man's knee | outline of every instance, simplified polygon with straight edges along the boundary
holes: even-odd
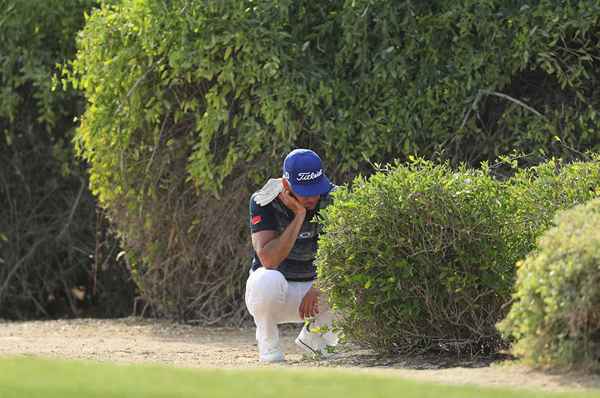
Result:
[[[247,304],[253,316],[258,311],[273,310],[285,303],[288,287],[288,283],[283,275],[279,271],[260,268],[251,275],[248,286]]]

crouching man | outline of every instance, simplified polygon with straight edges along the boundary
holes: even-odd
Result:
[[[302,329],[295,343],[312,354],[327,356],[330,347],[337,345],[338,339],[331,329],[332,315],[326,300],[318,289],[314,262],[320,226],[313,219],[318,212],[331,202],[330,193],[333,186],[324,173],[320,158],[315,152],[305,149],[296,149],[288,154],[283,163],[283,178],[269,180],[263,188],[252,195],[250,202],[250,226],[254,253],[252,267],[246,286],[245,302],[255,322],[260,362],[280,362],[286,360],[280,346],[278,324],[309,321]]]

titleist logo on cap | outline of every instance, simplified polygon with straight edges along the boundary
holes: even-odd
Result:
[[[306,181],[313,180],[321,176],[323,173],[322,169],[318,170],[320,171],[314,172],[304,172],[298,173],[297,180],[298,181]]]

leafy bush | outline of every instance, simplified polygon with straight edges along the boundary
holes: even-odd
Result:
[[[549,223],[555,209],[570,207],[600,193],[600,162],[574,163],[559,169],[554,161],[518,173],[514,180],[499,181],[491,177],[487,165],[478,171],[462,167],[455,172],[448,166],[418,160],[407,165],[398,164],[366,178],[357,178],[351,188],[336,192],[334,205],[325,211],[323,221],[326,234],[321,238],[317,257],[320,282],[329,293],[331,302],[341,313],[340,327],[349,338],[384,352],[399,352],[435,349],[464,353],[493,351],[502,343],[494,325],[504,317],[513,286],[516,262],[527,254],[536,238]]]
[[[320,240],[318,262],[320,283],[329,291],[332,303],[345,314],[342,324],[346,336],[380,350],[398,352],[422,349],[467,350],[493,349],[497,341],[494,325],[512,287],[512,265],[516,259],[510,252],[510,236],[503,236],[504,226],[511,223],[512,215],[506,207],[507,194],[502,185],[484,172],[462,168],[454,173],[449,166],[417,161],[406,166],[398,165],[365,179],[354,180],[353,190],[343,189],[335,195],[335,203],[324,215],[326,235]]]
[[[185,0],[125,0],[107,2],[89,17],[78,44],[78,58],[66,72],[70,81],[85,93],[88,103],[77,137],[78,150],[91,166],[91,186],[118,229],[138,277],[143,296],[161,313],[181,319],[217,320],[239,307],[250,250],[245,216],[247,195],[267,176],[278,170],[283,155],[294,147],[310,147],[322,155],[330,173],[342,180],[369,169],[369,162],[383,162],[417,153],[427,158],[439,157],[455,165],[465,162],[474,165],[515,149],[570,155],[572,149],[592,148],[599,144],[597,110],[598,49],[593,43],[599,24],[600,9],[593,0],[580,1],[575,5],[546,1],[530,6],[508,0],[401,2],[391,0],[321,1],[244,1],[192,2]]]
[[[600,200],[594,199],[588,203],[560,213],[554,218],[555,225],[539,239],[537,247],[525,260],[518,263],[516,291],[513,297],[514,302],[508,316],[499,325],[500,332],[516,341],[514,351],[536,365],[573,366],[583,366],[597,369],[600,356],[600,292],[598,288],[600,277]]]

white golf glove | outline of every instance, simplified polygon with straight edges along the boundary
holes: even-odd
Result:
[[[276,179],[271,178],[267,182],[256,194],[254,198],[255,202],[261,206],[265,206],[274,200],[283,189],[282,178]]]

